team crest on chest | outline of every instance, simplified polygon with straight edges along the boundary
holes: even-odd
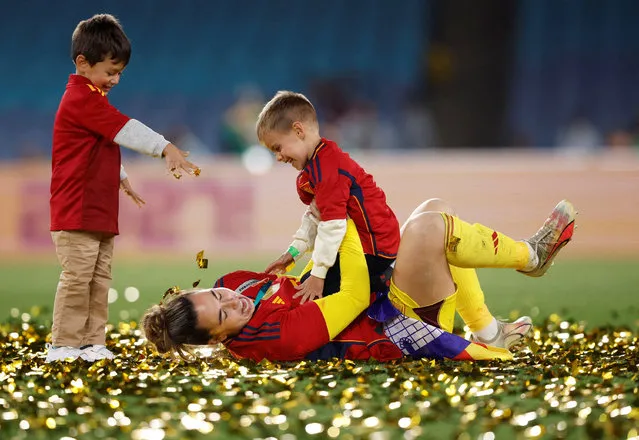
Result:
[[[279,282],[278,282],[271,285],[265,294],[262,300],[264,301],[268,300],[280,289],[281,285]]]

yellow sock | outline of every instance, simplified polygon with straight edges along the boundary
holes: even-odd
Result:
[[[475,269],[461,268],[450,265],[449,267],[453,280],[457,287],[457,303],[456,308],[465,323],[473,333],[484,328],[491,323],[494,318],[485,303],[484,294],[482,290]]]
[[[524,242],[516,241],[505,235],[477,223],[472,225],[456,217],[442,213],[446,225],[445,250],[448,262],[453,265],[463,268],[502,268],[525,269],[530,258],[528,245]]]

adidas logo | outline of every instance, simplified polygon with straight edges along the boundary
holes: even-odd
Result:
[[[276,296],[274,300],[271,302],[274,304],[286,304],[284,300],[281,297],[277,296]]]

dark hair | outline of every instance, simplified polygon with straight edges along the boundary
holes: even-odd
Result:
[[[145,312],[141,320],[141,326],[145,336],[156,348],[159,353],[168,353],[177,354],[185,359],[193,353],[186,345],[207,345],[211,337],[207,330],[197,328],[197,316],[193,304],[188,298],[188,293],[184,293],[164,303],[153,306]]]
[[[108,56],[117,62],[122,62],[127,65],[131,55],[131,46],[130,42],[118,20],[113,16],[109,14],[97,14],[89,19],[79,22],[73,33],[72,38],[71,56],[74,63],[78,55],[84,55],[91,66],[106,59]]]

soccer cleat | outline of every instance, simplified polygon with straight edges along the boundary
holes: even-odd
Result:
[[[538,262],[536,267],[529,271],[518,270],[520,272],[532,277],[541,277],[549,269],[558,253],[571,239],[573,235],[576,212],[573,205],[568,200],[563,200],[558,203],[544,223],[542,227],[530,238],[525,240],[532,248],[538,258]]]
[[[531,318],[527,316],[523,316],[513,322],[508,322],[500,320],[497,320],[498,328],[497,336],[489,340],[484,340],[472,334],[471,341],[493,346],[508,349],[521,347],[524,343],[525,339],[532,330],[533,327]]]
[[[93,362],[104,359],[114,359],[115,355],[103,345],[91,345],[82,349],[80,357],[85,360],[89,362]]]
[[[80,356],[83,351],[78,348],[67,346],[54,347],[50,344],[46,344],[47,351],[47,355],[44,363],[50,363],[56,361],[60,361],[69,360],[73,361],[77,360]]]

